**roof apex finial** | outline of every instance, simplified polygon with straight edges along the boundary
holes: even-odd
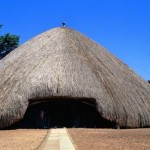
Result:
[[[62,22],[62,27],[66,27],[66,22]]]

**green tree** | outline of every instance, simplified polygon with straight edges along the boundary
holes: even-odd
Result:
[[[148,80],[148,83],[150,83],[150,80]]]
[[[13,50],[19,46],[19,36],[15,35],[13,35],[8,33],[4,35],[1,35],[0,38],[0,59],[2,59],[4,57]],[[0,28],[2,28],[2,25],[0,25]]]

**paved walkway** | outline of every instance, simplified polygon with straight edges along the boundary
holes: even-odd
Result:
[[[51,129],[51,133],[48,136],[42,148],[42,150],[75,150],[75,149],[67,133],[66,128],[61,128],[63,129]]]

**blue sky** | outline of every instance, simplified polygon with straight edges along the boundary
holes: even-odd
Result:
[[[150,0],[69,0],[19,0],[1,0],[0,19],[0,24],[4,25],[3,29],[1,29],[0,34],[3,34],[8,32],[19,35],[21,36],[20,42],[21,44],[44,31],[48,30],[52,28],[60,26],[62,21],[67,22],[67,26],[71,28],[76,29],[100,44],[131,67],[131,68],[146,80],[150,79],[150,13]]]

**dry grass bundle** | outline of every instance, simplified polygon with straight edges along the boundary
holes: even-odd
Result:
[[[30,103],[30,99],[34,99],[46,97],[48,98],[53,97],[77,97],[92,98],[96,100],[98,110],[101,116],[118,124],[123,127],[143,127],[150,126],[150,85],[135,73],[125,64],[105,49],[80,33],[68,28],[55,28],[37,36],[16,49],[3,59],[0,61],[0,127],[5,127],[23,118],[25,112]]]

